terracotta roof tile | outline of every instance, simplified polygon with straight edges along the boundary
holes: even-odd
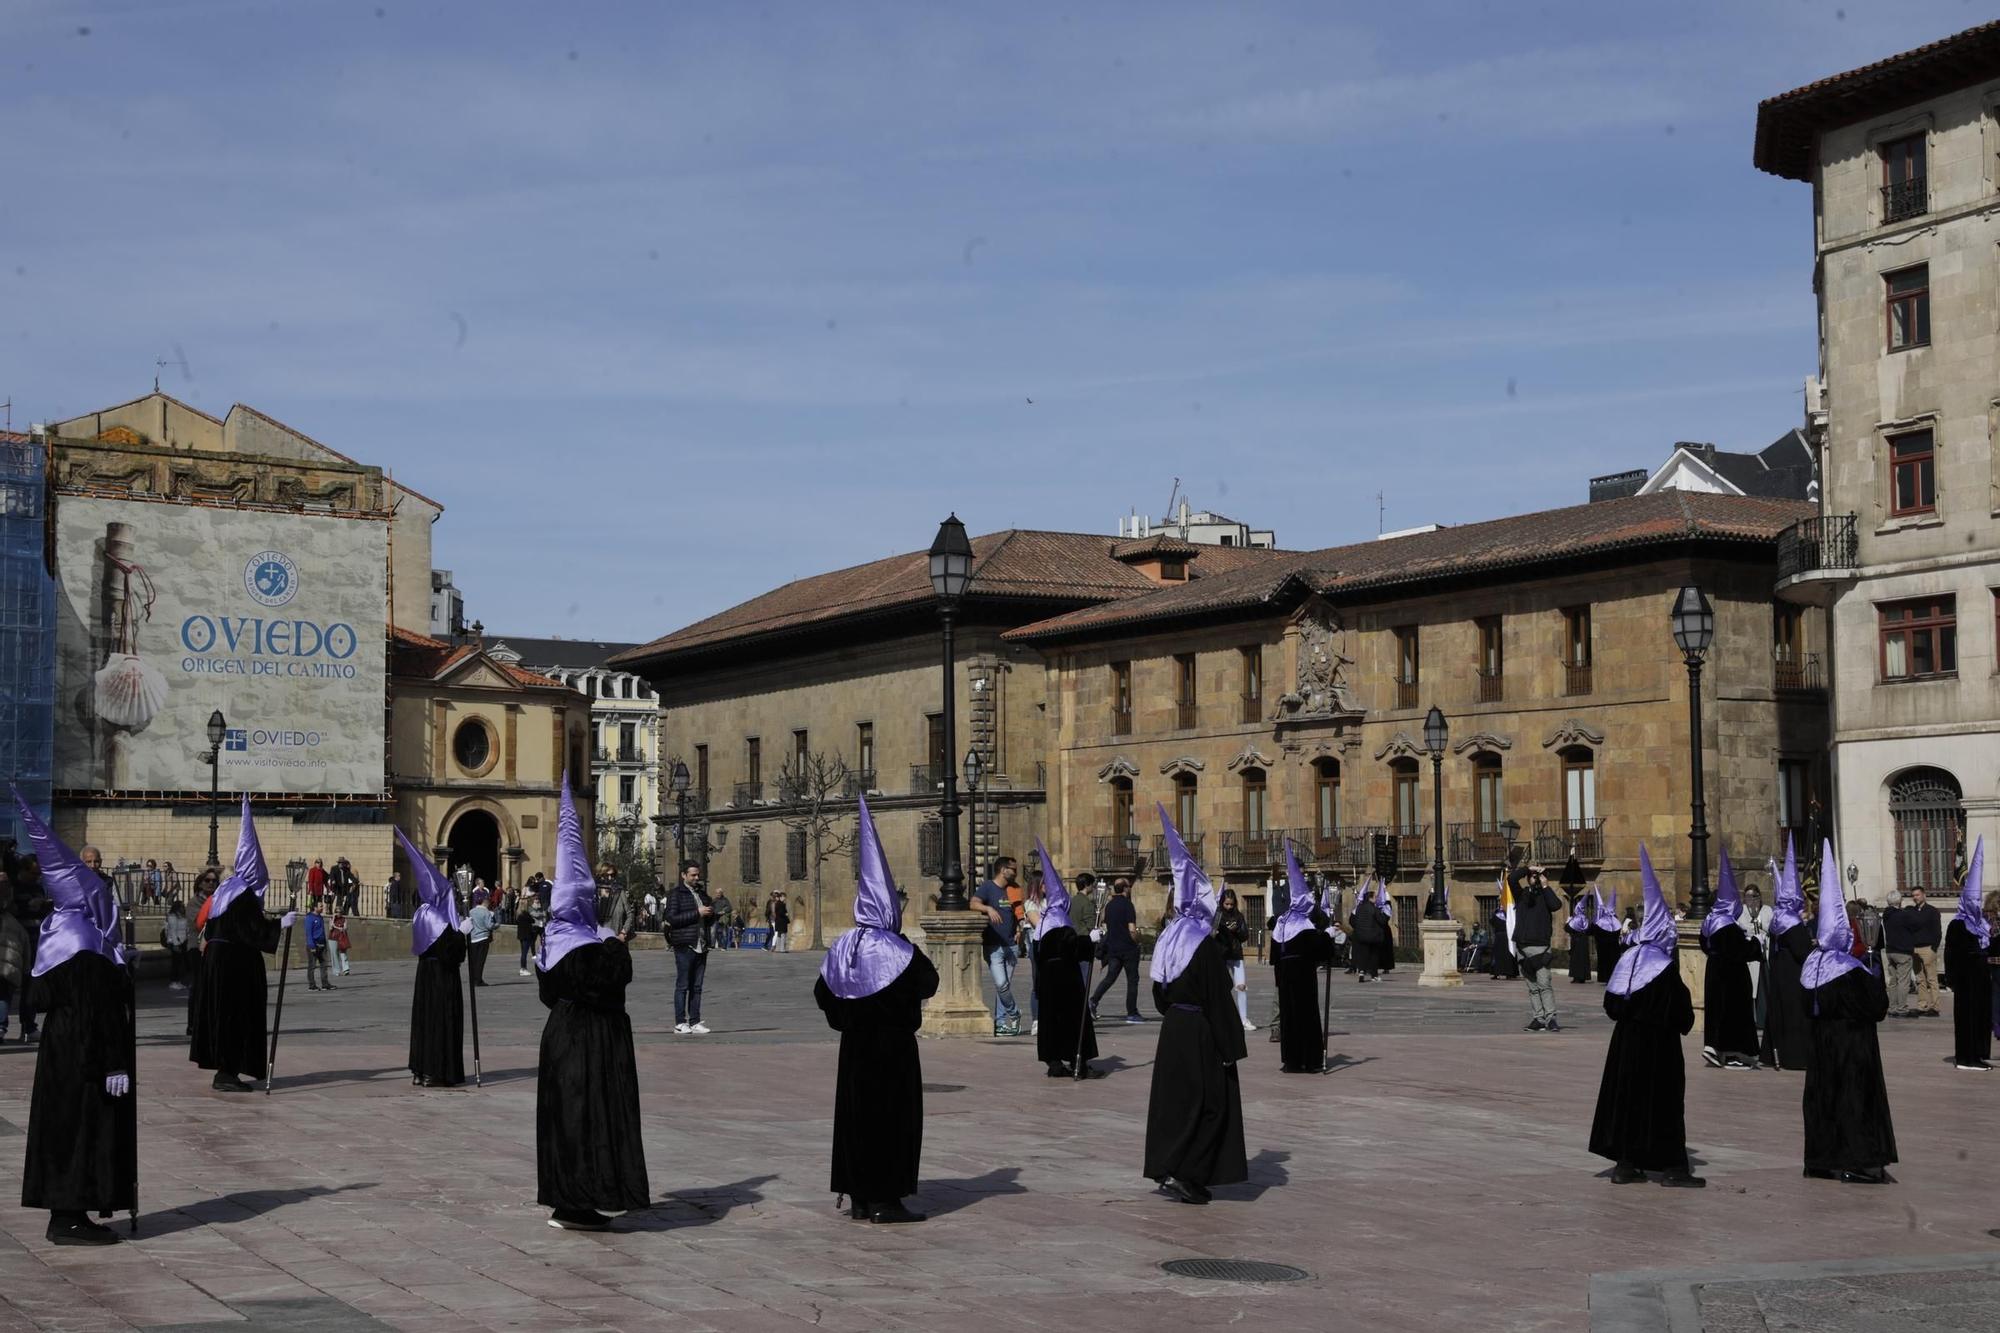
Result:
[[[1773,542],[1782,529],[1817,512],[1815,506],[1795,501],[1675,491],[1664,492],[1532,513],[1412,535],[1302,553],[1189,584],[1071,612],[1006,632],[1009,640],[1028,641],[1085,635],[1144,623],[1255,609],[1296,593],[1314,592],[1334,598],[1424,580],[1559,562],[1608,551],[1695,539]]]
[[[473,655],[483,653],[475,644],[453,644],[392,625],[390,634],[395,651],[392,674],[436,680]],[[521,667],[487,658],[488,663],[508,678],[526,687],[570,690],[565,684]]]
[[[634,669],[672,655],[924,604],[932,599],[926,552],[915,551],[795,581],[607,660],[610,667]],[[1104,535],[1008,529],[972,538],[975,562],[968,598],[1045,600],[1054,603],[1094,602],[1142,595],[1158,586],[1143,574],[1112,557],[1118,539]],[[1248,548],[1204,547],[1190,567],[1196,581],[1276,559],[1284,553]]]

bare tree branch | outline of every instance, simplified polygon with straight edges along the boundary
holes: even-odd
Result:
[[[849,790],[851,770],[843,758],[818,752],[788,758],[778,780],[779,809],[777,821],[803,843],[812,885],[812,949],[824,948],[822,913],[822,867],[827,861],[850,852],[858,842],[858,824],[846,804],[852,797]]]

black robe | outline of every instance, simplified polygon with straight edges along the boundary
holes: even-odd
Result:
[[[1724,1057],[1735,1055],[1754,1065],[1760,1056],[1750,969],[1762,959],[1757,946],[1739,925],[1732,923],[1717,929],[1700,943],[1706,958],[1704,989],[1704,1046]]]
[[[1766,1000],[1766,1022],[1762,1047],[1762,1062],[1789,1070],[1809,1070],[1813,1051],[1808,1019],[1808,999],[1802,983],[1802,967],[1815,946],[1811,930],[1802,923],[1771,939],[1771,955],[1765,980],[1771,991]]]
[[[1306,1071],[1320,1072],[1324,1060],[1319,969],[1331,962],[1331,940],[1324,932],[1309,926],[1287,941],[1271,945],[1280,1020],[1279,1025],[1282,1067],[1288,1072]]]
[[[1623,949],[1618,932],[1593,926],[1590,932],[1595,952],[1595,980],[1600,984],[1608,982]]]
[[[418,959],[412,1001],[408,1067],[414,1076],[428,1078],[433,1086],[457,1086],[464,1081],[464,994],[460,985],[460,967],[467,954],[467,936],[448,927]]]
[[[924,1120],[921,1062],[916,1034],[921,1024],[923,1002],[935,994],[940,979],[931,961],[919,950],[896,979],[875,994],[849,1001],[835,997],[822,978],[815,983],[815,999],[832,1029],[842,1033],[836,1083],[829,1190],[864,1205],[886,1205],[917,1193]],[[1043,975],[1059,969],[1043,967]]]
[[[1884,978],[1859,967],[1809,993],[1811,1060],[1803,1086],[1804,1166],[1816,1170],[1854,1170],[1884,1167],[1898,1160],[1876,1029],[1889,1010]]]
[[[1508,946],[1507,923],[1505,917],[1496,912],[1490,921],[1489,974],[1495,978],[1516,979],[1520,976],[1518,960]]]
[[[1384,916],[1375,909],[1372,902],[1357,905],[1348,919],[1353,962],[1364,972],[1378,972],[1384,968],[1384,956],[1391,952]]]
[[[1205,1186],[1233,1184],[1248,1179],[1238,1065],[1247,1055],[1243,1029],[1232,999],[1232,982],[1216,942],[1211,937],[1199,943],[1185,969],[1169,984],[1154,983],[1154,1002],[1164,1018],[1159,1035],[1150,1092],[1144,1159],[1144,1174],[1155,1181],[1170,1177]]]
[[[210,918],[204,930],[206,942],[199,971],[200,981],[191,998],[190,1059],[200,1068],[232,1075],[265,1073],[268,1059],[266,1015],[267,977],[263,954],[276,952],[283,932],[277,920],[264,915],[259,898],[247,892],[239,895],[219,916]]]
[[[1565,924],[1568,947],[1568,968],[1569,980],[1573,983],[1585,983],[1591,980],[1591,930],[1587,927],[1580,930]]]
[[[105,1213],[136,1207],[136,1089],[116,1098],[105,1094],[105,1076],[122,1072],[136,1079],[131,1004],[133,983],[125,969],[94,952],[82,952],[27,983],[41,1016],[42,1027],[28,1118],[20,1203],[27,1208]]]
[[[1380,922],[1380,939],[1377,946],[1378,967],[1381,972],[1389,972],[1395,970],[1395,942],[1392,928],[1393,916],[1389,910],[1377,907],[1376,914]]]
[[[1944,978],[1953,994],[1954,1060],[1960,1064],[1990,1060],[1993,1034],[1993,1004],[1991,971],[1977,938],[1955,917],[1944,933]]]
[[[1089,938],[1066,926],[1046,931],[1036,945],[1037,962],[1034,980],[1039,1025],[1036,1042],[1037,1058],[1046,1063],[1073,1063],[1079,1052],[1078,1036],[1081,1031],[1081,1055],[1086,1061],[1099,1055],[1093,1024],[1086,1010],[1082,965],[1091,959],[1094,947]]]
[[[1691,1031],[1694,1019],[1691,995],[1673,961],[1658,976],[1630,995],[1604,994],[1604,1009],[1616,1024],[1607,1053],[1588,1146],[1593,1154],[1645,1170],[1682,1170],[1688,1167],[1684,1109],[1685,1073],[1681,1037]]]
[[[550,1011],[540,1043],[536,1115],[538,1203],[555,1209],[617,1211],[642,1209],[650,1205],[650,1189],[644,1158],[632,1030],[623,997],[634,971],[626,944],[612,939],[573,948],[550,969],[538,971],[540,1000]]]

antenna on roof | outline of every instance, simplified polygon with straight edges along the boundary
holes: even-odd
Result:
[[[1385,529],[1385,499],[1384,492],[1378,490],[1378,538],[1382,535]]]
[[[1175,513],[1175,503],[1178,497],[1179,478],[1176,476],[1173,480],[1173,485],[1170,493],[1170,497],[1164,512],[1163,523],[1170,525],[1173,521]]]

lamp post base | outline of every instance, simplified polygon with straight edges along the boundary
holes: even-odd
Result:
[[[967,911],[925,913],[919,920],[924,933],[924,949],[939,973],[939,991],[925,1004],[920,1035],[937,1037],[992,1036],[994,1019],[980,987],[985,967],[981,942],[986,924],[985,914]]]
[[[1454,919],[1436,920],[1427,919],[1419,922],[1423,956],[1423,970],[1417,981],[1420,987],[1455,987],[1463,984],[1463,977],[1458,968],[1458,924]]]

